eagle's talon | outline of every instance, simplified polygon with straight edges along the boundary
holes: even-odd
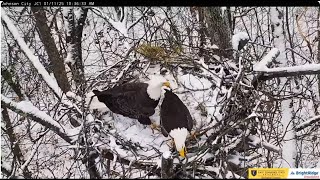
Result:
[[[193,139],[197,139],[197,136],[201,135],[199,133],[195,131],[191,131],[190,135],[191,133],[190,139],[192,140]]]
[[[167,145],[171,148],[173,148],[175,144],[173,139],[170,139],[168,143],[167,141]]]
[[[160,125],[158,125],[154,123],[153,122],[150,126],[152,130],[153,134],[155,129],[156,130],[160,131],[161,129],[160,130]]]

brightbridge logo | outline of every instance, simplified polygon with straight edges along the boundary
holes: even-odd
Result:
[[[293,179],[299,178],[308,179],[319,179],[320,177],[320,169],[305,169],[299,168],[297,169],[289,169],[289,174],[288,178]]]

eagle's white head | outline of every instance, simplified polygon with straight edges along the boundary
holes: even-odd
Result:
[[[146,82],[148,85],[147,92],[150,98],[151,98],[155,100],[159,100],[161,95],[162,88],[163,86],[170,87],[170,83],[162,76],[158,75],[152,75],[150,78],[150,80]]]
[[[169,134],[170,134],[170,135],[174,140],[175,146],[177,150],[178,151],[180,156],[185,157],[186,151],[185,142],[188,134],[188,130],[185,128],[178,128],[171,130]]]

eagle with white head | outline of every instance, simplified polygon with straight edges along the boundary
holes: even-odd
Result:
[[[127,83],[120,85],[114,87],[103,91],[93,90],[93,92],[100,102],[104,103],[113,113],[120,114],[126,117],[136,119],[142,124],[146,125],[150,125],[151,121],[149,117],[155,113],[155,109],[158,105],[161,94],[161,90],[163,86],[170,87],[170,83],[163,77],[158,75],[152,75],[149,81],[145,82],[135,82]]]
[[[160,116],[161,130],[164,136],[170,135],[171,138],[173,138],[176,150],[178,151],[180,156],[185,157],[186,153],[186,147],[185,142],[187,137],[189,133],[193,127],[193,120],[189,111],[185,104],[181,101],[177,95],[173,93],[171,89],[167,87],[163,87],[162,90],[163,97],[160,109]]]

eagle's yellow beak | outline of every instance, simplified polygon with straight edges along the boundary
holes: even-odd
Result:
[[[184,158],[185,158],[186,150],[187,149],[183,148],[179,151],[179,155]]]
[[[167,80],[167,82],[165,82],[164,81],[163,86],[169,87],[170,89],[170,84]]]

